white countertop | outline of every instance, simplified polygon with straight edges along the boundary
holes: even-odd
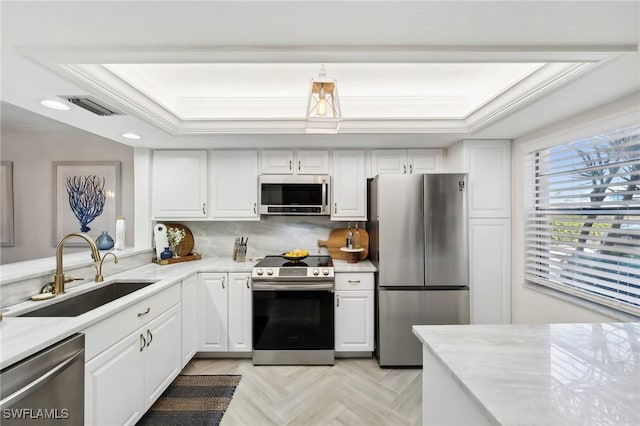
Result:
[[[29,301],[14,305],[3,309],[4,318],[0,322],[0,370],[59,341],[152,295],[197,272],[250,272],[255,262],[236,262],[228,258],[212,258],[167,265],[150,264],[121,273],[105,277],[105,283],[90,282],[70,288],[65,294],[45,301]],[[42,318],[14,317],[15,315],[32,310],[35,306],[42,307],[87,291],[119,279],[159,280],[156,283],[79,316],[75,317]]]
[[[413,332],[449,373],[464,391],[495,424],[545,424],[564,425],[591,424],[640,425],[640,322],[629,323],[575,324],[501,325],[460,325],[414,326]]]
[[[376,267],[368,260],[363,260],[356,263],[349,263],[345,260],[336,259],[332,259],[333,264],[334,268],[334,272],[338,273],[349,272],[373,272],[377,271]]]

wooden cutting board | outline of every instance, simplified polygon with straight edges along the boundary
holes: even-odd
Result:
[[[166,226],[168,228],[175,228],[182,229],[185,233],[185,237],[176,248],[177,256],[186,256],[192,253],[194,246],[194,239],[192,233],[189,228],[181,224],[177,223],[167,223]]]
[[[345,228],[341,229],[335,229],[331,231],[327,240],[318,240],[317,245],[320,247],[327,247],[330,256],[334,259],[348,260],[351,253],[340,251],[340,247],[345,247],[346,235],[348,230]],[[359,260],[363,260],[367,258],[369,245],[369,237],[367,231],[363,229],[360,229],[361,241],[361,246],[364,250],[359,255]]]

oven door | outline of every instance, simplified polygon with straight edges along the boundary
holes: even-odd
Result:
[[[333,284],[287,283],[269,283],[254,282],[253,287],[253,336],[254,364],[333,364],[334,338],[334,302]],[[331,354],[330,363],[322,354]],[[323,359],[317,362],[312,359]]]

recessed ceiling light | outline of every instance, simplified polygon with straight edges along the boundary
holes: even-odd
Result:
[[[70,106],[63,102],[58,100],[52,99],[46,99],[39,102],[44,106],[52,109],[64,111],[69,110],[70,110]]]
[[[129,132],[125,132],[127,133],[122,133],[122,137],[129,139],[136,140],[142,139],[141,138],[141,136],[135,133]]]

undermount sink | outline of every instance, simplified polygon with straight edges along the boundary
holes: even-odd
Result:
[[[19,315],[21,317],[75,317],[132,293],[156,282],[157,281],[114,281],[109,284],[69,298],[59,302]]]

